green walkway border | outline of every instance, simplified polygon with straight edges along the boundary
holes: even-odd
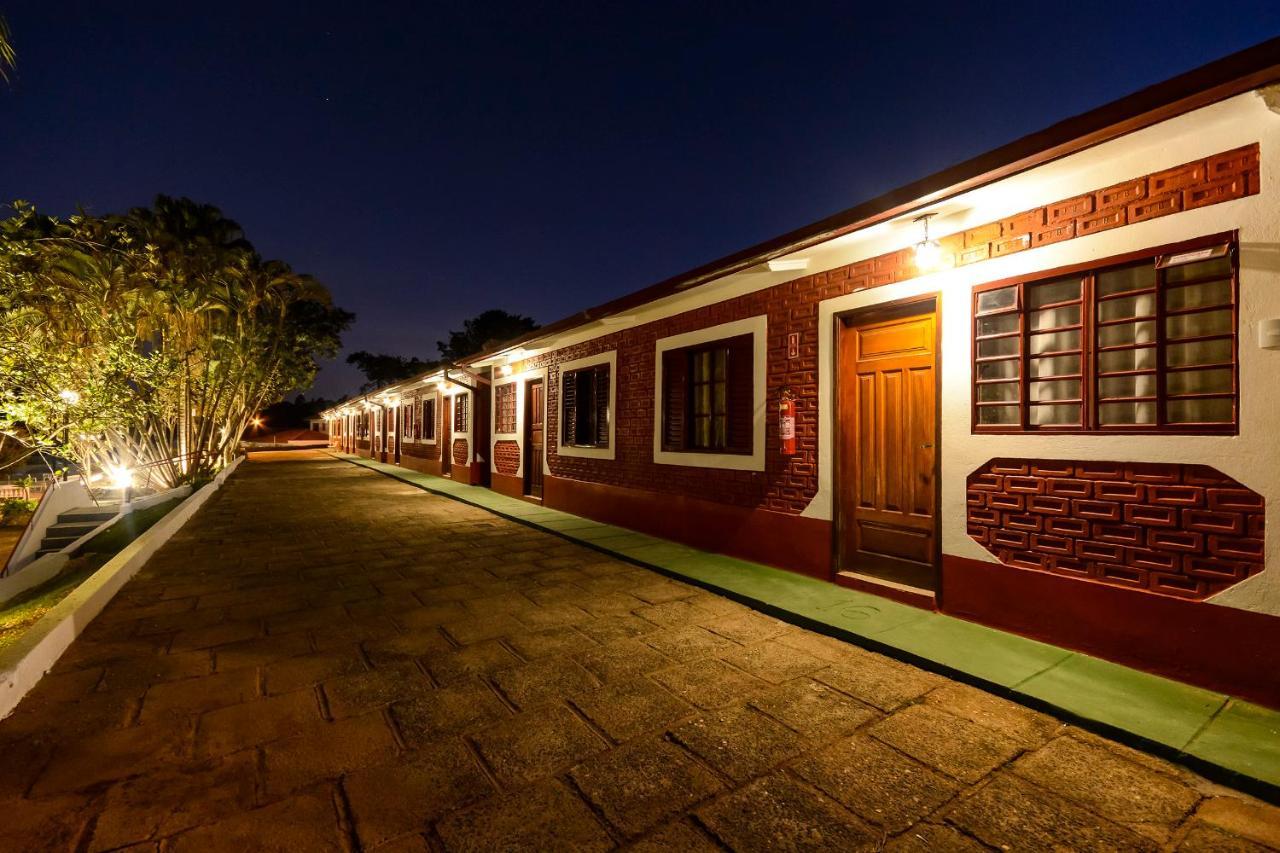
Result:
[[[332,456],[701,587],[710,589],[782,620],[862,646],[983,689],[1192,768],[1206,777],[1280,804],[1280,713],[1245,701],[1058,647],[776,568],[694,549],[677,543],[551,509],[474,486],[353,455],[329,451]]]

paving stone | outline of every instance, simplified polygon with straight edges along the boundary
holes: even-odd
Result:
[[[869,733],[927,765],[962,781],[975,782],[1019,753],[1022,749],[1016,742],[993,730],[927,705],[913,705],[869,727]]]
[[[657,829],[626,848],[631,853],[719,853],[724,849],[688,820],[675,822]]]
[[[217,756],[302,733],[308,724],[320,719],[318,701],[313,691],[305,690],[231,706],[206,713],[200,718],[196,734],[197,755]]]
[[[507,708],[488,686],[475,680],[441,687],[418,698],[392,704],[391,712],[406,743],[412,748],[437,740],[441,736],[484,725],[504,717],[510,713]]]
[[[614,843],[587,806],[558,781],[544,780],[524,790],[520,796],[506,797],[495,795],[468,809],[452,813],[437,824],[437,831],[447,850],[463,853],[489,853],[498,849],[509,853],[543,853],[550,850],[601,851],[612,848]]]
[[[492,677],[493,682],[511,702],[523,710],[541,704],[561,701],[570,696],[594,689],[600,685],[599,680],[572,659],[565,657],[554,657],[541,659],[497,672]]]
[[[262,666],[279,660],[312,653],[312,645],[309,637],[304,633],[296,633],[278,637],[262,637],[222,646],[212,650],[215,672],[226,672],[242,668]]]
[[[1249,839],[1263,845],[1280,850],[1280,807],[1255,800],[1232,796],[1214,796],[1201,802],[1194,819],[1205,822],[1234,835]]]
[[[460,646],[510,636],[526,630],[527,626],[508,615],[498,615],[481,617],[473,616],[448,622],[442,628]]]
[[[581,608],[574,605],[564,603],[536,607],[530,610],[515,614],[515,619],[530,629],[534,630],[583,624],[591,621],[594,617]]]
[[[140,720],[145,723],[163,715],[193,715],[256,699],[258,694],[258,681],[256,672],[247,668],[226,673],[219,673],[197,678],[163,682],[151,686],[143,698]]]
[[[742,782],[760,775],[797,753],[800,745],[800,738],[795,732],[748,706],[738,706],[719,711],[703,714],[672,729],[672,737],[714,768],[735,781]]]
[[[610,683],[604,687],[573,696],[572,702],[597,726],[615,740],[623,741],[643,733],[662,729],[693,712],[693,708],[663,687],[646,678],[639,677]]]
[[[423,661],[432,676],[438,683],[445,684],[479,676],[490,676],[504,669],[519,665],[522,661],[498,641],[483,641],[460,649],[424,656]]]
[[[646,634],[643,638],[644,642],[673,660],[680,662],[689,662],[712,656],[737,647],[733,641],[698,626],[685,626],[685,627]]]
[[[752,705],[798,732],[815,740],[828,740],[851,733],[879,715],[869,707],[827,686],[808,678],[798,678],[773,689],[753,696],[750,701]]]
[[[988,848],[950,826],[921,823],[904,832],[888,843],[883,849],[889,853],[986,853]]]
[[[578,631],[597,642],[602,643],[633,637],[646,637],[659,629],[654,624],[632,614],[628,613],[601,617],[578,626]]]
[[[515,786],[553,775],[576,764],[604,748],[605,744],[577,715],[562,705],[555,705],[517,715],[475,732],[470,737],[500,783],[507,786]]]
[[[166,850],[175,853],[207,853],[212,850],[243,851],[249,850],[276,853],[344,851],[346,839],[338,822],[333,791],[326,786],[250,811],[246,811],[176,836],[169,843]]]
[[[702,660],[654,673],[652,677],[677,695],[700,708],[711,709],[725,706],[763,688],[766,684],[734,668],[720,660]]]
[[[766,640],[783,635],[793,630],[791,626],[778,620],[753,611],[749,611],[705,621],[703,625],[713,632],[740,644],[744,644]]]
[[[450,623],[456,623],[475,616],[475,612],[467,609],[461,602],[449,601],[397,611],[395,621],[407,631],[422,630],[432,630]]]
[[[1005,849],[1060,850],[1066,840],[1073,851],[1147,851],[1157,849],[1157,845],[1149,839],[1095,815],[1069,801],[1010,776],[1000,776],[970,797],[960,799],[947,813],[947,820],[987,844]]]
[[[777,684],[811,673],[826,666],[825,662],[806,653],[771,641],[766,641],[732,649],[720,655],[721,659],[763,680]]]
[[[614,641],[576,656],[580,664],[602,681],[607,682],[621,680],[649,673],[671,665],[667,658],[649,646],[634,638],[628,638]]]
[[[1109,750],[1082,743],[1070,737],[1059,737],[1037,751],[1023,757],[1013,764],[1012,771],[1040,786],[1080,803],[1091,811],[1122,824],[1162,824],[1166,830],[1179,822],[1192,810],[1200,798],[1197,793],[1168,777],[1127,761]],[[1160,831],[1156,836],[1161,840],[1168,834]]]
[[[358,769],[390,761],[394,757],[395,739],[381,712],[373,712],[360,716],[334,721],[315,721],[308,725],[302,734],[270,743],[263,748],[267,797],[274,799],[323,780],[331,780]]]
[[[959,784],[865,735],[860,735],[842,740],[805,756],[793,765],[797,774],[866,820],[883,827],[890,834],[898,833],[951,799],[961,789]]]
[[[677,747],[660,738],[649,738],[631,743],[594,757],[569,772],[574,783],[614,827],[627,837],[637,836],[676,813],[681,812],[716,793],[723,786],[715,775],[688,757]]]
[[[438,630],[419,630],[379,638],[361,643],[367,656],[375,667],[397,663],[411,662],[419,658],[452,652],[456,648]]]
[[[815,678],[866,703],[885,711],[891,711],[945,682],[940,677],[881,656],[859,650],[854,656],[835,662],[814,674]]]
[[[102,783],[150,772],[172,760],[189,747],[190,726],[177,726],[158,723],[105,732],[60,744],[32,789],[32,795],[40,797],[91,788]]]
[[[630,593],[644,601],[653,604],[689,597],[696,591],[695,587],[674,581],[662,579],[657,579],[652,575],[648,575],[648,580],[644,580],[628,589]]]
[[[577,603],[588,612],[596,617],[619,615],[629,613],[644,605],[641,600],[623,591],[613,591],[600,594],[592,594],[583,589],[579,588],[580,597]]]
[[[1196,824],[1191,827],[1183,839],[1175,849],[1180,853],[1263,853],[1272,849],[1228,833],[1215,827],[1204,824]]]
[[[374,669],[329,679],[323,682],[322,686],[329,714],[333,719],[341,719],[385,707],[394,701],[414,698],[434,689],[428,678],[416,665],[409,663],[397,663]]]
[[[155,655],[115,661],[106,667],[98,684],[98,689],[103,691],[118,690],[131,690],[140,695],[150,686],[162,682],[202,676],[211,673],[213,661],[212,654],[207,649],[166,655]]]
[[[683,600],[674,600],[655,604],[636,607],[634,614],[662,628],[676,628],[692,624],[699,620],[705,620],[708,616],[707,611],[698,608]]]
[[[413,754],[411,760],[356,771],[348,774],[343,783],[360,841],[368,849],[406,833],[421,830],[444,815],[482,799],[494,790],[471,753],[458,738],[450,738],[429,745]]]
[[[880,836],[829,798],[780,773],[759,780],[700,809],[698,813],[705,825],[732,849],[740,851],[816,851],[864,849],[878,841]]]
[[[90,798],[65,795],[35,800],[16,799],[0,801],[4,816],[0,823],[0,849],[8,853],[45,853],[52,850],[74,850],[78,839],[95,811]]]
[[[997,731],[1017,742],[1025,749],[1037,748],[1065,729],[1065,724],[1051,717],[973,687],[956,682],[950,682],[926,694],[925,702],[939,707],[955,716],[970,720]]]
[[[327,679],[364,672],[366,668],[358,652],[352,649],[344,651],[319,653],[289,658],[266,666],[263,670],[266,694],[278,695],[313,686]]]
[[[112,785],[103,799],[101,811],[94,822],[88,851],[95,853],[168,836],[251,809],[255,806],[256,756],[248,751],[181,770],[169,769],[145,775]]]
[[[170,649],[174,652],[218,647],[263,636],[262,626],[254,622],[224,622],[212,626],[181,631],[172,638]]]

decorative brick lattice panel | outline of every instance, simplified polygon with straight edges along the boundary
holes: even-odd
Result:
[[[467,463],[468,453],[468,441],[465,439],[455,439],[453,442],[452,453],[452,457],[454,464],[463,465]]]
[[[512,433],[516,432],[517,416],[517,387],[514,382],[496,387],[495,392],[495,431],[499,433]]]
[[[1264,558],[1264,498],[1213,468],[1200,465],[1066,461],[1037,459],[993,459],[967,477],[968,534],[1006,564],[1187,598],[1204,599],[1262,570]]]
[[[495,441],[493,454],[495,469],[498,473],[509,475],[517,474],[520,462],[520,449],[517,441],[505,440]]]
[[[522,363],[519,370],[548,369],[548,436],[559,430],[559,364],[617,349],[616,460],[561,456],[549,448],[549,467],[555,476],[595,483],[684,495],[727,504],[797,514],[807,507],[818,490],[818,305],[821,301],[915,277],[914,254],[909,248],[803,277],[537,356]],[[767,368],[766,470],[762,472],[719,470],[654,464],[651,460],[654,401],[654,348],[656,339],[762,314],[768,316]],[[1110,210],[1115,217],[1112,227],[1181,211],[1189,188],[1228,185],[1230,192],[1213,200],[1224,201],[1233,193],[1252,194],[1259,192],[1258,148],[1256,144],[1098,190],[940,239],[943,249],[963,265],[1049,243],[1047,236],[1036,243],[1032,235],[1049,227],[1050,207],[1059,239],[1066,230],[1077,236],[1077,220],[1066,218],[1069,210],[1092,206],[1086,217]],[[792,389],[798,408],[795,428],[797,455],[785,458],[778,453],[776,406],[783,385]],[[788,357],[788,337],[798,335],[799,356]],[[1078,229],[1078,237],[1101,230],[1087,224]],[[1124,204],[1123,221],[1115,209]]]

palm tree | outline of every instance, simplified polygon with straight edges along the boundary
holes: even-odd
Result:
[[[16,55],[12,45],[11,33],[4,17],[0,14],[0,80],[9,81],[9,73],[15,66]]]

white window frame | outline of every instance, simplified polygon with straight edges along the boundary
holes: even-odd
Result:
[[[432,437],[430,438],[423,437],[420,442],[426,445],[434,445],[438,444],[439,426],[439,420],[441,405],[441,396],[438,389],[428,394],[424,395],[419,398],[419,417],[421,418],[424,403],[429,399],[434,400],[433,422]],[[422,422],[425,427],[425,421]],[[423,431],[425,437],[425,428]]]
[[[653,461],[658,464],[736,470],[765,471],[765,451],[767,355],[767,314],[747,318],[660,339],[655,342],[655,369],[653,437]],[[740,336],[746,334],[752,335],[753,370],[752,375],[752,454],[732,454],[697,451],[668,451],[663,449],[664,382],[663,355],[668,351]]]
[[[557,366],[558,374],[557,419],[555,444],[557,455],[569,457],[590,458],[612,460],[616,459],[616,400],[618,384],[617,367],[617,350],[613,349],[585,357],[561,363]],[[594,447],[582,447],[565,444],[563,440],[563,401],[566,374],[571,371],[607,363],[610,372],[608,410],[609,414],[608,435],[608,446],[604,448]]]

